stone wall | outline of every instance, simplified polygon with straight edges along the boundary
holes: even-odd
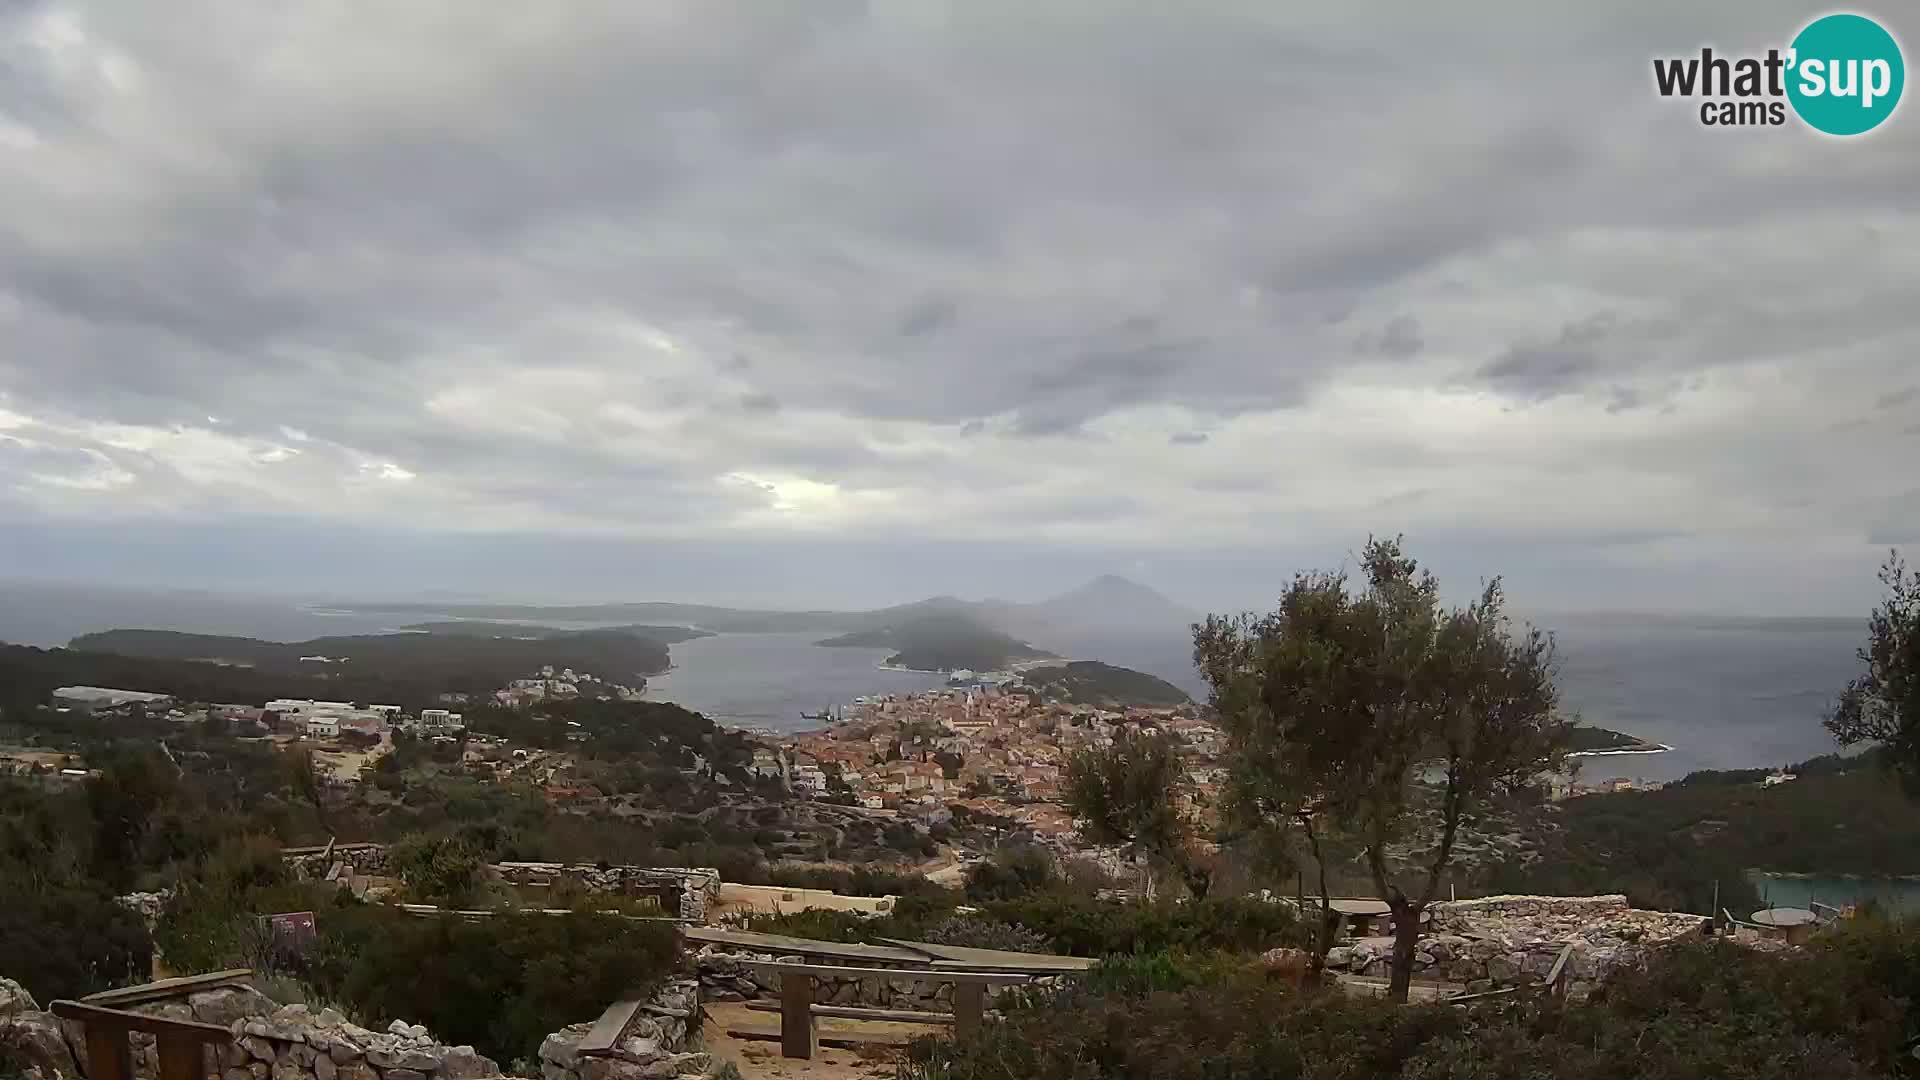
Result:
[[[359,875],[384,875],[387,869],[387,848],[377,843],[334,844],[330,852],[324,847],[288,848],[282,851],[282,861],[300,877],[306,879],[323,878],[334,862],[345,862]]]
[[[1583,997],[1598,980],[1617,967],[1637,960],[1654,946],[1700,930],[1705,916],[1631,909],[1622,895],[1587,897],[1504,896],[1433,904],[1431,925],[1421,937],[1413,977],[1459,984],[1474,992],[1541,982],[1569,944],[1570,995]],[[1391,937],[1372,937],[1341,944],[1329,952],[1327,962],[1331,970],[1381,977],[1388,975],[1392,946]]]
[[[222,1017],[271,1001],[253,991],[215,991],[190,997],[185,1010],[178,1001],[140,1007],[138,1011],[228,1025],[237,1037],[223,1054],[221,1080],[472,1080],[503,1075],[497,1064],[468,1046],[448,1046],[433,1039],[424,1027],[396,1020],[383,1032],[356,1026],[332,1008],[313,1012],[303,1005],[290,1005],[227,1020]],[[145,1080],[156,1075],[150,1052],[136,1059],[135,1080]]]
[[[554,885],[565,880],[592,894],[627,895],[654,889],[675,890],[674,902],[664,913],[697,922],[704,921],[708,909],[719,900],[721,879],[717,868],[652,867],[520,862],[491,864],[490,875],[509,884],[524,886]],[[347,862],[357,875],[385,875],[388,870],[387,848],[373,843],[336,844],[330,853],[319,847],[283,849],[281,858],[303,880],[323,877],[334,862]]]
[[[712,1056],[698,1049],[701,1020],[700,984],[692,978],[669,981],[649,998],[623,1031],[615,1049],[604,1054],[582,1055],[578,1045],[594,1025],[590,1022],[571,1025],[546,1037],[538,1051],[542,1080],[657,1080],[686,1075],[700,1075],[713,1070]]]
[[[135,1006],[129,1011],[228,1027],[236,1039],[209,1064],[209,1073],[225,1080],[474,1080],[502,1075],[496,1063],[466,1046],[447,1046],[432,1039],[423,1027],[396,1020],[385,1032],[375,1032],[347,1022],[341,1014],[329,1009],[312,1014],[304,1005],[281,1006],[249,986],[212,989],[174,999]],[[0,977],[0,1041],[23,1058],[36,1080],[84,1080],[89,1075],[84,1028],[41,1011],[31,997],[15,983]],[[134,1032],[129,1038],[135,1080],[152,1080],[159,1075],[154,1036]]]
[[[748,966],[747,961],[824,964],[832,961],[717,947],[705,944],[692,958],[704,1001],[777,1000],[780,975]],[[951,1011],[953,985],[908,979],[815,977],[815,1001],[822,1004],[849,1005],[936,1012]],[[1052,976],[1034,979],[1032,986],[1050,986],[1060,981]],[[857,966],[873,968],[894,966],[878,961],[863,961]],[[1013,988],[989,988],[990,998]],[[903,976],[914,970],[902,968]]]
[[[572,864],[518,862],[494,864],[490,869],[500,879],[510,884],[526,886],[558,884],[563,881],[579,886],[589,893],[623,895],[657,889],[677,890],[677,909],[668,912],[694,922],[704,922],[707,910],[719,899],[721,879],[717,869],[672,867],[662,868],[619,865]]]

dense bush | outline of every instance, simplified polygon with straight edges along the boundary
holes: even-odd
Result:
[[[949,946],[1035,953],[1049,951],[1049,941],[1045,936],[1028,928],[989,918],[974,916],[955,916],[924,928],[917,940]]]
[[[369,1023],[382,1027],[395,1018],[420,1023],[445,1042],[472,1045],[503,1063],[532,1058],[545,1035],[567,1024],[593,1020],[609,1003],[650,986],[672,972],[676,951],[673,931],[666,925],[599,915],[505,915],[471,922],[454,917],[415,918],[386,907],[358,906],[320,913],[318,944],[289,969],[323,999],[340,1003]]]
[[[1045,849],[1034,845],[1021,844],[1004,847],[967,869],[965,891],[967,899],[973,902],[1012,900],[1061,887],[1064,880],[1054,856]]]
[[[1468,1009],[1439,1005],[1400,1007],[1335,992],[1306,992],[1236,974],[1229,960],[1215,974],[1204,959],[1146,956],[1109,964],[1053,995],[1016,1001],[1004,1020],[959,1043],[929,1040],[917,1043],[901,1080],[1031,1080],[1115,1078],[1186,1080],[1220,1077],[1358,1078],[1405,1077],[1426,1080],[1617,1080],[1621,1078],[1783,1080],[1912,1076],[1920,1071],[1911,1049],[1920,1027],[1920,927],[1867,922],[1831,932],[1800,952],[1759,954],[1723,940],[1689,939],[1614,977],[1587,1003],[1562,1005],[1546,1000]]]
[[[1046,936],[1054,951],[1083,956],[1103,956],[1120,953],[1149,953],[1175,949],[1194,951],[1260,951],[1278,946],[1303,944],[1305,935],[1289,908],[1246,896],[1154,903],[1106,901],[1060,892],[986,905],[986,912],[994,918]]]
[[[939,894],[947,891],[921,874],[910,870],[898,871],[860,866],[851,868],[778,866],[767,872],[765,883],[793,887],[831,891],[840,895],[878,897],[917,894]]]

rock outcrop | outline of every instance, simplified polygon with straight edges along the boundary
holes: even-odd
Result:
[[[81,1080],[83,1073],[79,1062],[72,1053],[61,1021],[50,1013],[41,1011],[35,999],[17,982],[0,976],[0,1059],[18,1068],[28,1080]]]
[[[696,1048],[700,1018],[698,981],[689,979],[671,981],[656,992],[627,1025],[614,1051],[584,1056],[578,1046],[594,1025],[590,1023],[575,1024],[547,1036],[538,1052],[543,1080],[654,1080],[707,1073],[714,1066],[712,1056]]]

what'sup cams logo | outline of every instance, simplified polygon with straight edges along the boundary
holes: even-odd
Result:
[[[1896,110],[1904,87],[1904,61],[1898,41],[1878,23],[1865,16],[1841,13],[1818,18],[1801,29],[1785,50],[1770,49],[1762,56],[1727,57],[1703,47],[1698,56],[1654,59],[1655,86],[1662,97],[1700,99],[1698,121],[1705,126],[1778,126],[1786,124],[1789,110],[1811,129],[1833,136],[1861,135],[1878,127]]]

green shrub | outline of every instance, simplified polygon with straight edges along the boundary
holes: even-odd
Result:
[[[1335,991],[1302,991],[1264,980],[1230,958],[1158,954],[1111,961],[1050,995],[1014,1004],[1002,1020],[959,1042],[922,1040],[914,1045],[900,1080],[1209,1080],[1216,1077],[1280,1077],[1307,1080],[1394,1077],[1423,1080],[1692,1080],[1703,1077],[1773,1080],[1920,1076],[1912,1050],[1920,1025],[1920,925],[1861,920],[1818,936],[1807,949],[1761,954],[1722,939],[1686,938],[1613,977],[1586,1003],[1562,1004],[1545,998],[1468,1009],[1441,1005],[1396,1006]]]
[[[676,957],[675,933],[665,924],[636,922],[612,916],[520,914],[470,921],[454,917],[416,918],[390,908],[369,906],[334,910],[318,918],[319,942],[293,969],[321,998],[340,1002],[378,1027],[398,1018],[423,1024],[443,1042],[472,1045],[501,1062],[533,1057],[545,1035],[570,1023],[591,1021],[609,1004],[632,992],[642,992],[672,972]]]
[[[1049,951],[1046,937],[1028,928],[990,918],[956,915],[925,928],[917,939],[931,943],[960,947],[1038,953]]]
[[[1302,944],[1305,935],[1289,908],[1253,898],[1232,897],[1158,903],[1105,901],[1057,892],[986,905],[986,912],[995,919],[1027,928],[1048,938],[1056,952],[1095,957],[1118,953],[1149,953],[1177,949],[1193,951],[1261,951],[1278,946]]]
[[[1035,845],[1021,844],[1001,848],[991,856],[969,867],[966,873],[965,896],[971,902],[1010,901],[1056,889],[1064,883],[1056,860],[1050,852]]]

